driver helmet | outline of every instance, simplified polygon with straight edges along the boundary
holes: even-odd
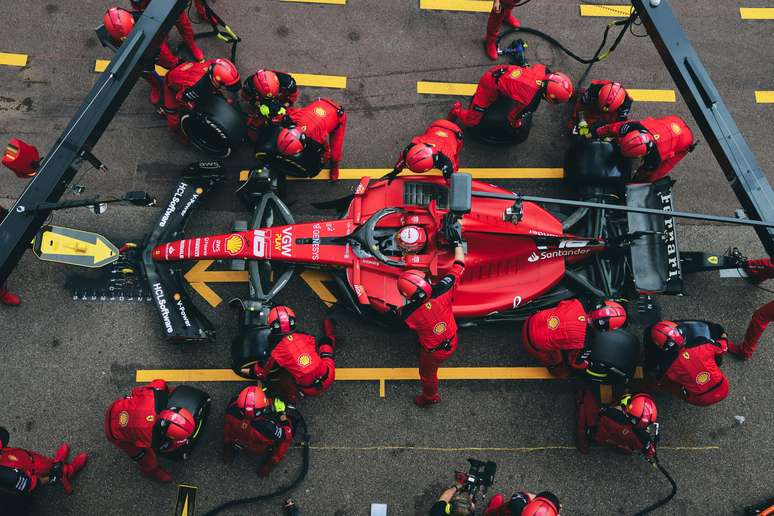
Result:
[[[607,331],[619,329],[625,325],[627,316],[626,311],[620,303],[610,300],[605,300],[596,305],[589,315],[589,321],[592,326],[598,329]]]
[[[288,307],[283,305],[279,305],[272,308],[269,312],[267,322],[271,328],[272,332],[284,335],[292,333],[294,331],[296,322],[296,316],[294,311]]]
[[[177,442],[184,441],[192,437],[195,430],[196,424],[193,415],[188,409],[183,408],[171,407],[160,412],[159,417],[159,424],[165,436],[171,440]]]
[[[632,395],[628,395],[623,397],[620,402],[628,416],[630,417],[631,423],[640,428],[646,428],[651,424],[656,422],[657,418],[657,408],[654,400],[650,395],[643,393]]]
[[[681,327],[676,323],[672,321],[661,321],[652,326],[650,332],[651,341],[659,348],[665,351],[681,347],[685,344],[686,340]]]
[[[431,170],[434,166],[434,158],[435,154],[432,147],[429,145],[420,143],[411,146],[406,153],[406,164],[411,171],[417,173],[423,173]]]
[[[233,63],[227,59],[223,58],[218,58],[210,66],[208,72],[213,85],[217,88],[223,87],[232,92],[237,92],[241,87],[240,77],[237,69]]]
[[[610,82],[600,88],[597,101],[600,109],[604,112],[613,112],[619,109],[623,104],[626,99],[627,93],[620,83],[616,82]]]
[[[424,250],[428,240],[426,231],[423,227],[415,225],[406,225],[399,230],[395,236],[396,243],[401,250],[406,253],[418,253]]]
[[[523,508],[520,514],[522,516],[557,516],[561,506],[558,497],[550,491],[545,491],[536,495],[536,497]]]
[[[289,128],[283,128],[280,132],[277,138],[277,150],[285,156],[299,158],[305,147],[305,134],[293,126]]]
[[[552,72],[546,79],[547,82],[544,97],[548,102],[557,104],[568,102],[572,96],[573,92],[573,86],[571,80],[566,74],[559,72]]]
[[[414,269],[405,270],[398,278],[397,285],[399,291],[405,298],[410,300],[428,298],[432,292],[432,288],[425,278],[424,272]]]
[[[619,138],[618,142],[621,153],[624,157],[631,158],[642,158],[654,147],[654,141],[648,131],[636,130],[635,131],[631,131]]]
[[[245,414],[247,418],[252,419],[258,415],[269,405],[269,401],[263,389],[257,386],[249,386],[242,390],[239,394],[236,401],[236,406]]]
[[[134,18],[130,12],[122,8],[117,7],[113,7],[107,10],[103,18],[103,24],[108,34],[115,43],[120,43],[126,39],[133,29],[135,22]]]

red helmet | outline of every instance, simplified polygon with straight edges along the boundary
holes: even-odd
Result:
[[[398,278],[397,286],[400,293],[406,298],[410,300],[416,297],[420,298],[429,297],[432,291],[432,288],[425,278],[424,272],[414,269],[410,269],[403,272]]]
[[[255,386],[250,386],[242,390],[238,396],[236,402],[237,407],[244,412],[247,417],[252,419],[270,404],[262,388]]]
[[[251,82],[255,95],[262,98],[273,98],[278,96],[280,92],[280,87],[279,80],[275,72],[261,69],[251,76]]]
[[[628,415],[632,417],[635,425],[641,428],[645,428],[652,423],[656,422],[657,418],[657,408],[655,402],[651,396],[641,392],[640,394],[628,395],[621,399],[621,403],[624,407]]]
[[[647,131],[631,131],[626,134],[618,138],[618,142],[622,155],[629,158],[641,158],[647,154],[654,144],[652,137]]]
[[[677,323],[670,321],[661,321],[652,326],[650,332],[650,336],[653,343],[662,350],[669,350],[675,347],[682,347],[685,343],[685,337],[681,328]]]
[[[172,407],[162,411],[159,415],[161,428],[166,430],[166,436],[173,441],[180,441],[188,439],[193,435],[196,425],[193,415],[188,409]]]
[[[305,134],[296,128],[292,127],[290,128],[283,128],[280,132],[277,138],[277,150],[282,154],[289,157],[298,157],[304,149]]]
[[[414,225],[406,225],[397,232],[395,238],[398,246],[406,253],[417,253],[421,251],[425,248],[427,241],[427,233],[423,227]]]
[[[296,316],[294,311],[287,306],[279,305],[270,310],[267,321],[272,330],[281,334],[287,334],[293,332],[296,324]]]
[[[624,326],[627,318],[626,311],[622,305],[617,302],[610,300],[605,300],[595,306],[589,315],[589,323],[602,330],[615,330]]]
[[[544,96],[548,102],[555,103],[565,103],[569,101],[573,93],[573,86],[571,80],[566,74],[559,72],[553,72],[546,79],[547,82],[545,94]]]
[[[619,82],[610,82],[600,88],[598,96],[598,104],[600,109],[604,112],[617,111],[625,101],[627,95],[626,91]]]
[[[240,77],[237,69],[233,63],[227,59],[223,58],[218,58],[212,64],[209,69],[210,78],[214,86],[218,88],[223,87],[230,91],[237,91],[241,88]]]
[[[520,514],[522,516],[555,516],[559,515],[560,505],[558,498],[553,493],[545,491],[540,493],[530,502],[523,508]]]
[[[424,144],[414,144],[406,153],[405,161],[410,170],[416,173],[423,173],[431,170],[434,166],[434,154],[433,149],[431,146]]]
[[[135,22],[134,18],[130,12],[122,8],[117,7],[113,7],[107,10],[103,18],[103,24],[108,34],[115,43],[119,43],[126,39],[133,29]]]

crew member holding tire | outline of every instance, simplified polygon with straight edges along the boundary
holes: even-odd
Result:
[[[497,39],[503,22],[513,28],[519,29],[521,25],[520,20],[515,17],[512,12],[516,4],[517,0],[494,0],[490,14],[487,23],[485,38],[485,51],[490,60],[497,60],[498,56],[497,45]]]
[[[265,363],[261,364],[257,362],[252,366],[254,374],[262,381],[269,380],[272,390],[282,399],[294,405],[298,399],[298,390],[306,396],[319,396],[331,386],[335,378],[335,364],[334,351],[336,344],[333,319],[323,320],[323,336],[317,341],[313,335],[296,331],[296,316],[294,311],[286,306],[279,305],[271,309],[266,323],[271,327],[271,338],[277,341]]]
[[[229,464],[233,462],[236,451],[243,451],[251,455],[259,457],[262,463],[258,471],[259,476],[266,477],[281,461],[292,443],[293,433],[291,422],[285,413],[286,405],[280,398],[268,399],[261,386],[249,386],[242,390],[239,395],[230,401],[225,413],[224,436],[224,463]]]
[[[498,493],[492,497],[483,516],[559,516],[562,507],[558,497],[553,493],[549,491],[545,491],[535,494],[524,491],[517,491],[508,500],[503,493]]]
[[[192,57],[197,61],[204,61],[205,57],[203,52],[197,45],[195,41],[195,36],[192,24],[186,10],[183,10],[175,25],[181,37],[191,53]],[[137,12],[142,13],[147,7],[151,0],[130,0],[132,6]],[[200,15],[205,12],[203,6],[200,6],[200,0],[194,0],[197,11]]]
[[[703,337],[688,339],[681,324],[671,321],[662,321],[646,329],[645,338],[645,369],[653,388],[668,392],[692,405],[705,406],[714,404],[726,398],[729,390],[729,382],[721,370],[722,357],[728,350],[728,342],[726,334],[719,325],[709,325],[714,328],[713,335],[719,335],[716,339]]]
[[[53,459],[25,449],[9,447],[10,434],[7,429],[0,427],[0,490],[11,493],[22,494],[30,493],[42,485],[48,485],[61,484],[66,493],[72,494],[75,475],[83,469],[87,462],[87,456],[84,452],[76,455],[71,462],[67,462],[71,447],[66,443],[61,443]]]
[[[623,156],[629,158],[642,160],[642,164],[638,168],[633,179],[638,182],[654,182],[668,175],[675,166],[689,153],[693,151],[696,145],[694,141],[693,132],[682,118],[675,116],[667,116],[662,118],[648,118],[638,121],[628,121],[612,123],[591,128],[591,135],[596,138],[611,137],[615,138]]]
[[[459,157],[463,144],[463,134],[458,125],[447,120],[441,119],[432,123],[422,135],[415,136],[401,154],[392,171],[388,175],[389,181],[393,180],[405,167],[416,173],[423,173],[433,169],[439,169],[447,180],[459,169]]]
[[[537,110],[542,98],[550,103],[561,104],[569,101],[573,93],[573,86],[569,77],[561,72],[553,72],[540,63],[529,66],[499,65],[491,68],[481,78],[468,109],[462,108],[461,102],[455,102],[447,118],[452,121],[457,117],[466,127],[475,127],[480,124],[487,109],[502,95],[515,101],[515,106],[508,115],[508,122],[512,128],[529,132],[533,112]]]
[[[276,143],[278,152],[287,157],[295,159],[302,159],[305,151],[310,148],[310,140],[314,144],[320,155],[319,169],[317,163],[312,163],[313,168],[307,170],[308,177],[314,177],[320,172],[325,164],[330,164],[330,178],[332,182],[338,180],[340,163],[343,156],[343,149],[346,133],[347,113],[340,105],[329,99],[322,98],[304,107],[288,109],[288,125],[279,132]]]
[[[437,372],[440,365],[454,354],[458,343],[457,326],[453,313],[453,300],[454,290],[461,280],[464,269],[465,254],[463,248],[461,235],[457,235],[456,241],[452,242],[454,246],[454,262],[450,271],[434,285],[429,284],[422,271],[408,269],[398,277],[398,289],[408,302],[400,310],[399,315],[408,327],[416,332],[420,346],[419,361],[420,381],[422,392],[414,398],[415,404],[421,408],[441,402],[438,391],[439,383]]]
[[[178,132],[180,125],[180,109],[185,105],[191,109],[195,109],[196,105],[207,97],[222,94],[221,89],[225,89],[232,93],[238,92],[241,86],[239,73],[233,63],[227,59],[219,58],[200,62],[189,62],[181,64],[168,72],[164,80],[164,111],[169,129],[173,132]]]
[[[613,300],[606,300],[596,303],[589,303],[587,308],[580,299],[563,300],[555,307],[539,311],[529,316],[522,325],[522,346],[526,352],[544,366],[548,368],[552,375],[561,378],[568,378],[576,371],[588,368],[588,362],[580,356],[586,346],[590,328],[602,331],[615,330],[624,326],[626,322],[626,312],[623,306]]]
[[[129,395],[114,402],[107,408],[104,427],[107,440],[123,451],[133,460],[137,462],[142,474],[162,483],[172,482],[172,475],[158,465],[157,453],[168,453],[187,445],[195,432],[196,424],[193,414],[185,408],[167,407],[167,400],[172,391],[164,380],[156,379],[146,386],[134,388]]]
[[[595,393],[588,389],[582,389],[576,395],[576,445],[581,453],[588,454],[590,441],[602,445],[611,446],[626,454],[641,453],[648,459],[655,457],[658,435],[656,403],[650,395],[643,393],[624,395],[617,403],[601,408]]]
[[[0,284],[0,300],[4,305],[11,306],[19,306],[22,301],[20,297],[12,293],[7,290],[7,284],[3,283],[5,284]],[[7,209],[0,205],[0,222],[4,219],[8,212]]]
[[[633,100],[620,83],[606,80],[592,80],[590,86],[578,91],[576,102],[569,129],[572,130],[578,127],[578,135],[584,137],[591,137],[590,126],[597,124],[609,124],[628,120]]]
[[[762,335],[771,321],[774,320],[774,300],[762,306],[755,311],[747,328],[744,339],[739,345],[728,341],[728,348],[729,352],[744,360],[751,358]],[[757,284],[768,279],[774,278],[774,265],[769,257],[764,259],[747,260],[744,267],[754,284]]]

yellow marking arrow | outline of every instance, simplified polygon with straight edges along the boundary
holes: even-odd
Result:
[[[469,173],[475,179],[561,179],[565,176],[562,168],[541,168],[463,168],[461,172]],[[380,178],[392,170],[390,169],[372,169],[340,169],[339,180],[359,180],[363,177]],[[287,179],[308,180],[327,180],[329,176],[329,170],[325,169],[317,176],[311,179],[293,178]],[[249,174],[249,170],[241,170],[239,180],[243,182],[247,180]],[[432,170],[422,175],[440,175],[439,170]]]
[[[634,8],[630,5],[598,5],[580,4],[580,15],[586,17],[615,17],[624,18],[629,16]]]
[[[420,0],[420,9],[429,10],[443,10],[469,12],[490,12],[492,8],[492,2],[488,0]]]
[[[0,52],[0,65],[12,66],[19,67],[26,67],[28,59],[28,55],[24,54],[6,53]]]
[[[100,73],[105,71],[110,63],[110,60],[97,59],[95,62],[94,71]],[[155,69],[156,73],[160,76],[163,77],[167,74],[168,70],[156,64]]]
[[[477,85],[472,83],[456,83],[429,81],[417,81],[417,94],[443,95],[462,96],[470,96],[474,95]],[[632,89],[626,88],[633,100],[641,102],[676,102],[676,94],[674,90],[652,89]]]
[[[742,19],[749,20],[774,20],[774,8],[740,8],[740,15]]]
[[[774,91],[755,91],[755,97],[756,103],[763,104],[774,103]]]

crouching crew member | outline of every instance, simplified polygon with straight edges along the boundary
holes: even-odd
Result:
[[[272,331],[271,338],[278,340],[265,363],[253,365],[253,371],[259,379],[271,382],[272,389],[277,392],[280,398],[293,404],[297,402],[299,389],[306,396],[318,396],[331,386],[335,378],[335,368],[334,351],[336,344],[333,321],[329,318],[323,321],[323,337],[316,341],[314,336],[296,331],[296,314],[290,307],[279,305],[270,310],[267,322]]]
[[[172,482],[172,475],[158,465],[157,452],[168,453],[188,444],[195,430],[196,424],[193,414],[185,408],[167,408],[167,399],[171,392],[165,381],[156,379],[147,386],[134,388],[129,395],[113,402],[107,410],[104,425],[107,440],[123,451],[133,460],[137,462],[142,474],[163,483]]]
[[[713,339],[703,337],[688,339],[683,328],[678,322],[662,321],[646,330],[645,341],[645,368],[654,388],[669,392],[693,405],[704,406],[716,403],[726,398],[729,390],[729,382],[719,367],[723,356],[728,350],[727,336],[719,325],[709,324],[717,338]]]
[[[597,124],[609,124],[628,120],[633,101],[627,92],[620,83],[606,80],[594,80],[588,88],[581,89],[578,93],[569,129],[571,130],[578,126],[579,136],[591,137],[590,126]]]
[[[251,386],[242,390],[237,397],[231,400],[226,410],[225,417],[224,444],[224,462],[228,464],[232,462],[236,451],[240,450],[257,457],[263,461],[258,471],[259,476],[266,477],[280,463],[292,443],[293,435],[291,423],[285,413],[286,405],[280,398],[269,399],[261,387]]]
[[[606,300],[587,307],[578,299],[563,300],[555,307],[533,313],[522,325],[522,345],[525,351],[547,368],[555,377],[568,378],[576,370],[586,369],[589,364],[579,357],[586,346],[589,327],[604,331],[613,330],[623,327],[626,322],[626,311],[618,302]]]
[[[293,106],[298,99],[299,93],[296,81],[291,75],[276,71],[260,69],[246,79],[242,87],[241,94],[244,99],[249,102],[254,111],[248,115],[247,120],[248,136],[252,141],[256,141],[258,132],[268,121],[279,123],[289,108]]]
[[[439,169],[447,180],[459,169],[459,157],[463,144],[463,134],[459,126],[450,121],[441,119],[433,122],[423,134],[414,137],[409,145],[404,149],[395,165],[393,170],[388,176],[390,181],[406,168],[416,173],[423,173],[433,169]]]
[[[87,455],[83,453],[76,455],[71,463],[66,462],[70,452],[70,446],[66,443],[61,443],[53,459],[25,449],[9,447],[9,433],[7,429],[0,427],[0,490],[11,493],[23,494],[33,492],[39,485],[46,485],[61,484],[66,493],[72,494],[75,475],[84,468],[87,461]]]

